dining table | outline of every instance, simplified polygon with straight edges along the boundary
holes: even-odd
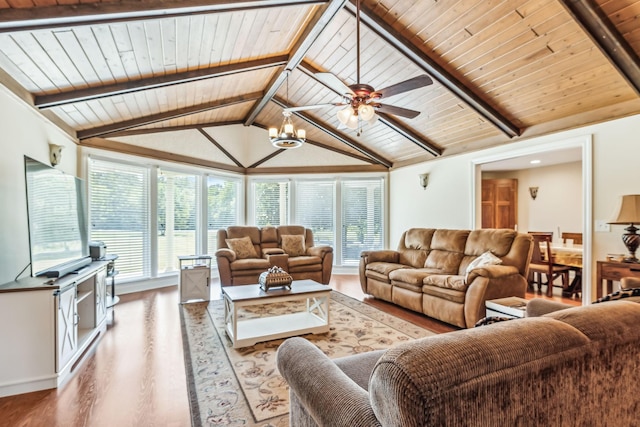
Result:
[[[553,242],[550,248],[554,264],[563,265],[571,267],[575,274],[567,289],[563,289],[563,296],[568,297],[577,296],[581,291],[582,281],[582,264],[583,250],[582,245],[562,243],[563,242]]]

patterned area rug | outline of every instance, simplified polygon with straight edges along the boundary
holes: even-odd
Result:
[[[287,384],[277,372],[275,360],[276,350],[283,340],[276,340],[234,350],[224,330],[224,308],[222,300],[202,303],[181,304],[181,316],[186,370],[193,426],[214,425],[277,427],[288,426],[289,401]],[[435,334],[335,291],[331,291],[330,307],[330,332],[323,334],[309,334],[304,336],[331,358],[335,358],[380,349],[385,349],[405,341]],[[292,302],[255,306],[243,312],[242,316],[258,317],[293,311]]]

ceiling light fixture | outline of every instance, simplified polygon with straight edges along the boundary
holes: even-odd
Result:
[[[366,102],[376,102],[380,95],[371,98],[371,94],[375,93],[374,88],[368,85],[360,85],[360,0],[356,1],[356,38],[357,44],[356,48],[357,54],[357,84],[349,87],[353,92],[353,96],[350,100],[347,95],[344,100],[350,103],[347,107],[337,112],[337,117],[339,122],[346,127],[353,130],[358,130],[358,137],[362,131],[362,121],[372,125],[377,121],[378,117],[374,107]]]
[[[291,119],[292,112],[285,110],[282,113],[284,118],[280,128],[271,127],[268,129],[270,142],[276,148],[288,149],[300,147],[306,140],[306,131],[303,129],[296,130]],[[290,70],[285,70],[287,83],[286,93],[287,103],[288,99],[289,85],[288,81]]]

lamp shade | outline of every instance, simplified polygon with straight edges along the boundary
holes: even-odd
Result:
[[[613,220],[609,221],[609,224],[640,224],[640,195],[624,195],[622,197],[620,207],[616,217]]]

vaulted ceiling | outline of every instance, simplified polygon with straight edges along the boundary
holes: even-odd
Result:
[[[317,72],[331,72],[347,84],[357,83],[356,1],[255,0],[251,1],[153,0],[0,0],[0,81],[17,90],[37,108],[85,145],[182,161],[246,173],[298,170],[284,165],[316,166],[315,170],[384,170],[431,159],[511,142],[524,138],[640,113],[640,0],[361,0],[360,51],[360,81],[379,89],[426,73],[435,83],[382,100],[386,103],[421,112],[413,120],[380,112],[376,124],[364,125],[361,133],[340,127],[333,106],[293,113],[294,124],[307,130],[308,144],[296,150],[281,150],[270,146],[264,129],[282,123],[282,108],[338,102],[342,97],[316,77]]]

